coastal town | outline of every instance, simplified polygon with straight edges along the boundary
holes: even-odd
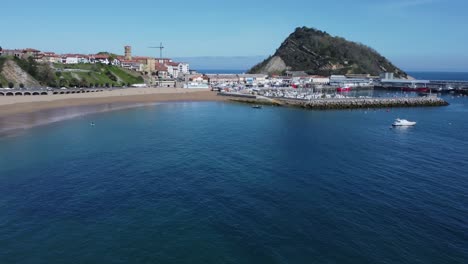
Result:
[[[123,47],[123,55],[102,52],[95,54],[59,54],[52,52],[46,52],[31,48],[21,49],[0,49],[0,58],[12,58],[32,61],[44,65],[49,65],[58,76],[63,72],[72,73],[78,80],[83,72],[88,72],[84,66],[95,65],[104,65],[120,68],[137,77],[142,81],[132,83],[120,82],[102,84],[76,81],[75,83],[59,84],[55,86],[56,91],[50,87],[28,87],[22,84],[9,83],[8,87],[0,88],[0,96],[60,94],[100,91],[92,88],[101,88],[112,89],[128,87],[153,87],[199,89],[208,89],[220,92],[246,94],[259,94],[271,97],[280,97],[306,100],[328,98],[345,98],[354,96],[347,93],[351,91],[380,89],[419,93],[424,94],[447,92],[455,92],[461,94],[467,94],[468,88],[468,81],[452,81],[418,80],[411,77],[405,78],[396,78],[393,73],[383,73],[378,76],[373,76],[369,74],[352,74],[324,76],[320,75],[311,75],[304,71],[285,71],[281,74],[220,74],[200,73],[190,68],[189,63],[181,62],[176,62],[169,58],[160,58],[145,56],[133,56],[132,47],[128,45]],[[17,88],[21,90],[49,90],[47,91],[8,91]],[[113,73],[105,73],[112,76]]]
[[[19,49],[4,49],[0,48],[0,57],[10,57],[23,59],[27,59],[31,58],[38,63],[44,63],[52,65],[62,64],[65,65],[97,64],[110,65],[120,67],[127,70],[137,72],[149,79],[166,80],[176,79],[180,76],[190,73],[189,63],[176,62],[168,58],[157,58],[145,56],[132,56],[132,46],[124,46],[124,55],[117,55],[105,52],[94,54],[58,54],[54,52],[44,52],[33,48]],[[152,86],[159,83],[147,83]],[[72,67],[68,69],[74,69]]]

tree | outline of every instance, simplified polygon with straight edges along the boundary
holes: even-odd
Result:
[[[109,65],[112,65],[113,61],[116,59],[116,56],[112,54],[108,57],[109,63]]]
[[[48,64],[43,64],[39,66],[38,70],[39,74],[37,79],[43,84],[44,84],[48,86],[53,86],[56,84],[54,71],[52,69]]]
[[[37,77],[38,70],[38,66],[37,63],[31,55],[27,60],[28,64],[28,68],[27,71],[31,76],[36,77]]]
[[[3,83],[0,82],[0,88],[3,88]],[[1,48],[1,47],[0,46],[0,48]]]
[[[22,83],[20,83],[19,86],[20,88],[24,88],[26,86]]]
[[[80,85],[80,81],[78,79],[74,78],[72,78],[69,83],[71,87],[78,87]]]
[[[90,85],[87,80],[83,79],[80,81],[80,87],[89,87]]]
[[[105,83],[105,87],[108,88],[110,87],[110,84],[109,83]]]
[[[68,87],[69,85],[67,80],[65,79],[60,79],[59,86],[62,87]]]
[[[14,88],[14,83],[10,82],[8,84],[9,89],[10,88]]]

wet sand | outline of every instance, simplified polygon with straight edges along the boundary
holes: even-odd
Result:
[[[40,125],[56,122],[89,114],[123,109],[148,105],[161,102],[194,101],[226,101],[226,97],[217,96],[215,92],[204,89],[193,90],[176,88],[133,88],[129,89],[124,89],[94,93],[79,94],[57,95],[29,96],[4,96],[0,97],[0,136],[4,135],[13,134],[21,130]]]

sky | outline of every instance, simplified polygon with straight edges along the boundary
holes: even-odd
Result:
[[[98,0],[65,1],[61,0],[24,0],[20,1],[2,0],[0,7],[0,45],[4,48],[23,48],[30,47],[45,51],[53,51],[59,53],[92,53],[107,51],[122,54],[124,45],[131,45],[135,55],[159,56],[159,50],[147,48],[164,42],[164,57],[174,57],[197,61],[209,66],[209,59],[203,62],[203,58],[215,57],[216,67],[246,67],[261,58],[273,54],[287,36],[297,27],[313,27],[344,38],[371,46],[404,70],[468,71],[468,34],[465,27],[468,23],[468,0],[329,0],[325,1],[305,0],[255,0],[219,1],[212,0],[180,1],[140,0],[136,1]],[[243,58],[244,64],[229,66],[231,57]]]

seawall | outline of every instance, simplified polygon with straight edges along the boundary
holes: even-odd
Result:
[[[260,97],[254,98],[251,96],[237,96],[229,98],[231,101],[255,104],[273,105],[282,106],[299,107],[307,109],[317,109],[321,110],[334,109],[348,109],[371,108],[382,108],[405,107],[425,107],[446,106],[450,104],[441,98],[433,96],[423,97],[412,97],[390,98],[355,98],[333,99],[324,99],[300,100],[281,98],[270,98]]]
[[[381,108],[404,107],[417,107],[440,106],[445,106],[450,105],[444,100],[437,97],[414,97],[410,98],[358,98],[348,99],[350,98],[342,99],[320,99],[308,101],[285,100],[281,100],[286,105],[296,106],[311,109],[348,109],[371,108]]]

